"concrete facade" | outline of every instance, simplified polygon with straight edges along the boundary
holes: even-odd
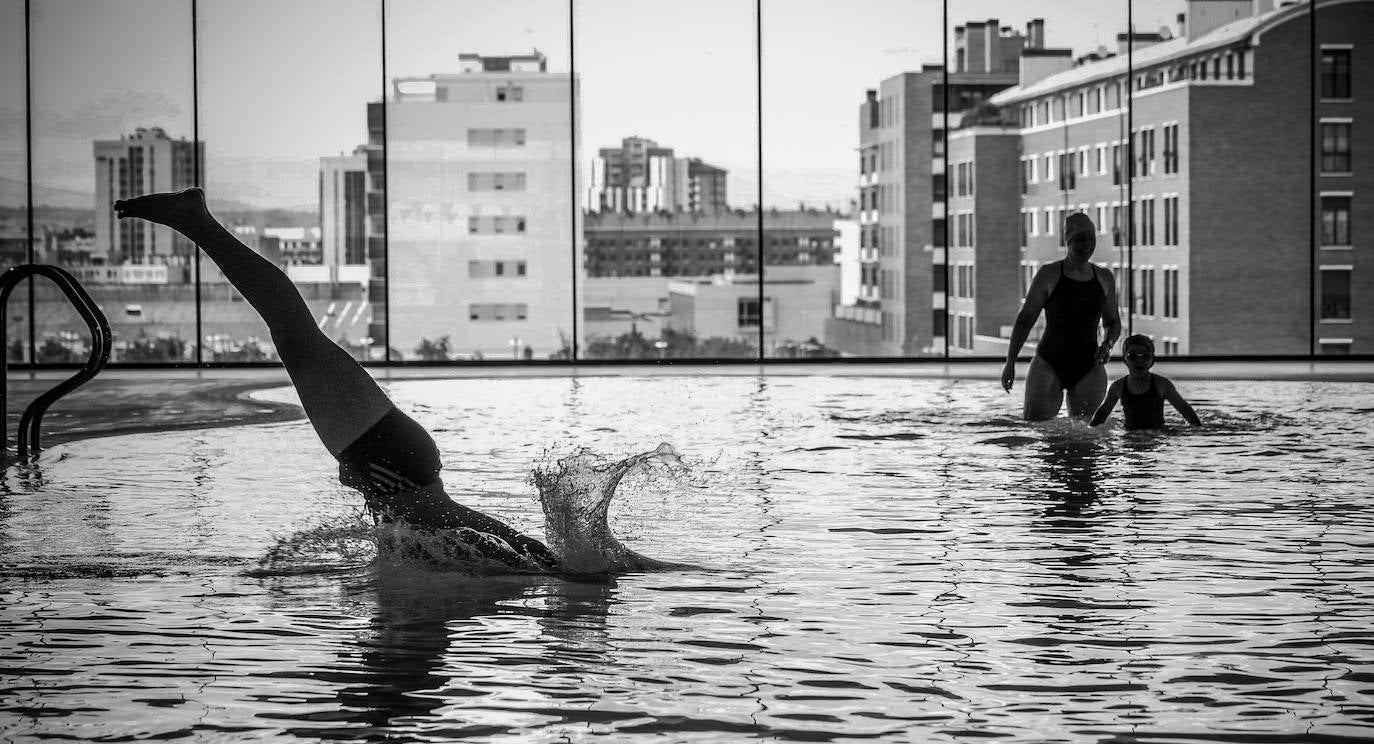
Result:
[[[531,349],[534,358],[548,357],[572,339],[581,302],[572,289],[584,274],[578,256],[582,221],[573,201],[574,83],[567,74],[548,73],[542,54],[517,57],[460,56],[461,73],[395,79],[392,99],[386,103],[385,188],[387,246],[385,279],[388,344],[396,352],[409,357],[422,340],[437,341],[446,335],[456,352],[494,358],[509,356],[512,348]]]

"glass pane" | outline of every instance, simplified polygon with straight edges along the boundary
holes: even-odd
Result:
[[[368,103],[381,97],[381,9],[379,0],[200,0],[198,13],[201,139],[205,155],[205,186],[212,211],[243,241],[282,268],[294,281],[323,331],[362,360],[371,352],[367,204]],[[206,257],[200,263],[203,356],[206,362],[261,361],[277,358],[265,324]],[[272,50],[271,55],[245,54],[245,44]],[[329,34],[317,33],[327,18]]]
[[[943,238],[949,255],[940,279],[946,285],[949,355],[1005,358],[1012,340],[1013,326],[1033,277],[1042,267],[1066,256],[1062,225],[1068,214],[1084,211],[1097,229],[1092,263],[1122,273],[1127,250],[1113,231],[1113,205],[1123,199],[1126,182],[1116,176],[1111,159],[1126,123],[1128,98],[1121,87],[1126,71],[1127,2],[1088,0],[1028,3],[997,0],[952,0],[949,7],[948,86],[940,95],[948,104],[948,141],[944,153],[948,200]],[[1045,323],[1043,313],[1019,353],[1023,360],[1033,355]]]
[[[1301,50],[1308,19],[1303,12],[1315,14],[1316,48],[1312,50],[1320,79],[1314,96],[1319,135],[1313,160],[1317,193],[1310,196],[1316,202],[1315,255],[1317,286],[1313,288],[1312,329],[1314,352],[1319,355],[1374,354],[1374,327],[1366,310],[1374,304],[1374,272],[1370,271],[1367,256],[1371,228],[1368,220],[1369,158],[1374,149],[1374,130],[1367,119],[1352,114],[1356,101],[1369,100],[1371,62],[1369,38],[1371,11],[1356,4],[1331,3],[1278,10],[1275,17],[1291,19],[1281,25],[1282,38],[1290,39],[1294,56]],[[1292,173],[1283,178],[1282,190],[1296,195],[1304,173]],[[1275,226],[1282,236],[1294,234],[1297,221]],[[1301,150],[1301,140],[1296,138],[1283,149]],[[1289,217],[1300,205],[1295,203],[1290,210],[1286,204],[1282,212]],[[1277,52],[1255,48],[1252,54],[1263,55]],[[1306,277],[1294,275],[1291,280],[1305,281]],[[1268,201],[1262,215],[1269,219]],[[1289,290],[1300,296],[1300,288]],[[1267,68],[1256,68],[1263,75]]]
[[[0,4],[0,271],[29,262],[27,160],[25,121],[27,114],[25,79],[24,39],[25,25],[23,0],[2,0]],[[29,334],[28,285],[24,283],[13,290],[6,309],[5,350],[7,360],[11,362],[27,361],[30,355]]]
[[[941,304],[932,287],[935,233],[933,179],[941,164],[935,152],[943,142],[932,122],[932,94],[940,85],[942,3],[895,0],[862,0],[835,14],[832,4],[816,1],[764,0],[762,22],[764,192],[767,245],[764,292],[776,305],[777,326],[768,329],[767,354],[787,358],[820,358],[832,356],[917,356],[944,352],[932,339],[932,308]],[[825,38],[823,54],[817,41]]]
[[[567,1],[543,0],[494,4],[474,1],[401,0],[387,3],[386,180],[388,319],[391,358],[416,361],[455,359],[546,359],[570,352],[574,336],[575,218],[573,199],[573,104],[569,70],[569,22]]]
[[[112,362],[173,362],[194,360],[195,312],[191,243],[165,228],[138,221],[118,221],[112,213],[112,201],[141,193],[180,189],[192,184],[193,118],[191,7],[181,0],[143,0],[137,3],[92,3],[79,0],[32,0],[31,17],[34,219],[46,235],[66,236],[54,260],[78,276],[110,321],[114,340]],[[44,281],[37,286],[38,361],[84,361],[90,332],[62,294]]]
[[[1184,355],[1254,355],[1309,354],[1312,344],[1315,289],[1310,280],[1314,239],[1320,235],[1321,210],[1311,191],[1313,68],[1309,3],[1277,8],[1278,3],[1185,3],[1180,0],[1138,0],[1134,3],[1136,44],[1128,160],[1125,169],[1129,182],[1130,277],[1123,293],[1133,306],[1129,330],[1151,336],[1161,351],[1171,348]],[[1284,111],[1283,116],[1234,117],[1237,111]],[[1177,272],[1177,291],[1159,277]],[[1325,33],[1341,33],[1324,23]]]
[[[582,285],[584,359],[757,358],[761,331],[774,317],[768,307],[759,308],[759,244],[756,20],[754,0],[717,0],[688,4],[656,0],[595,0],[576,3],[577,71],[582,84],[580,208],[584,212],[586,278]]]

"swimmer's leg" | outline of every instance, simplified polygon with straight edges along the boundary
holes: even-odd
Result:
[[[171,227],[196,243],[216,264],[232,284],[267,323],[274,344],[298,394],[306,414],[326,448],[334,457],[376,423],[392,406],[391,401],[362,366],[321,331],[295,286],[280,269],[241,242],[209,213],[202,190],[195,188],[175,193],[152,194],[116,202],[114,209],[120,218],[135,217]]]
[[[1063,402],[1063,391],[1058,377],[1050,363],[1038,356],[1034,356],[1030,364],[1025,381],[1023,416],[1028,421],[1039,421],[1051,419],[1057,416]]]
[[[1095,364],[1092,368],[1068,393],[1067,398],[1069,415],[1078,418],[1087,418],[1092,416],[1105,398],[1107,383],[1107,374],[1105,366],[1101,364]]]

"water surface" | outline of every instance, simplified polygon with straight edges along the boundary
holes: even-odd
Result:
[[[10,467],[0,490],[0,739],[373,739],[562,742],[607,735],[669,742],[995,739],[1006,741],[1364,741],[1374,729],[1374,387],[1363,383],[1179,382],[1207,427],[1155,435],[1016,421],[1016,402],[991,382],[814,377],[622,378],[396,381],[389,390],[437,439],[445,457],[445,483],[460,500],[542,534],[531,470],[581,447],[616,458],[669,442],[688,459],[686,473],[635,474],[612,506],[612,526],[631,549],[696,568],[573,581],[552,577],[474,578],[373,564],[357,496],[335,483],[335,467],[305,422],[91,440],[50,449],[36,465]]]

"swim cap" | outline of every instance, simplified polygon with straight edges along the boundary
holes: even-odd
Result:
[[[1086,214],[1082,212],[1075,212],[1068,215],[1065,220],[1063,232],[1064,240],[1066,244],[1076,235],[1082,233],[1086,233],[1096,239],[1096,228],[1090,217]]]
[[[1149,336],[1142,334],[1132,334],[1126,338],[1122,344],[1122,352],[1134,345],[1145,346],[1153,355],[1155,348],[1152,340]]]

